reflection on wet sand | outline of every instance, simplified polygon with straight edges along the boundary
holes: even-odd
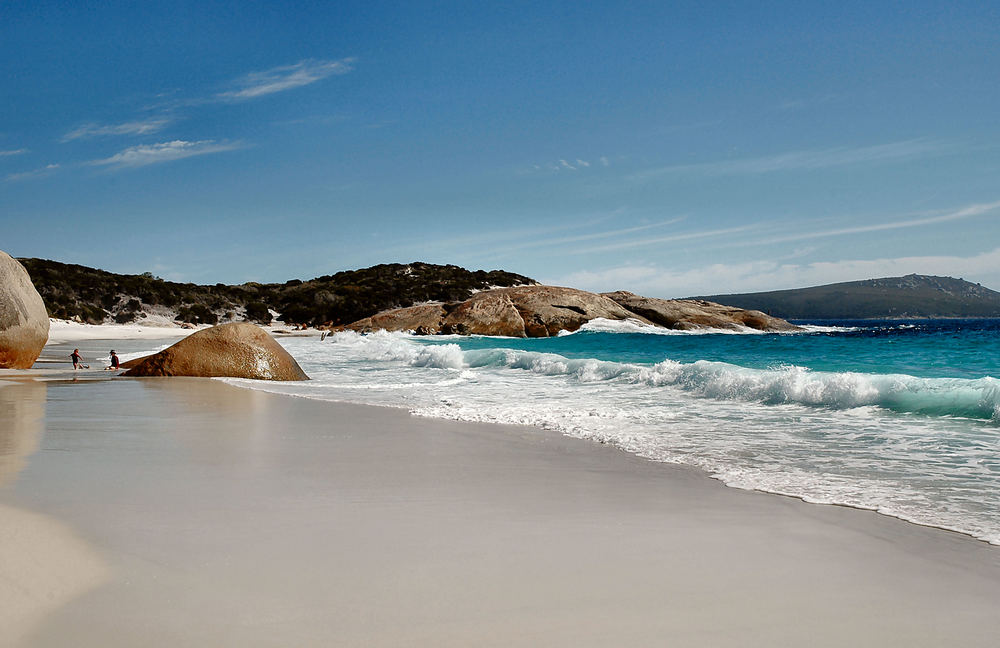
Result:
[[[271,460],[275,444],[280,442],[273,433],[272,408],[276,401],[263,392],[226,387],[214,381],[208,385],[203,378],[172,377],[168,378],[143,378],[134,381],[149,395],[143,397],[145,415],[169,420],[181,412],[211,430],[211,434],[205,434],[200,426],[170,426],[170,434],[191,460],[215,464],[221,463],[254,465]]]
[[[0,635],[3,645],[18,645],[48,616],[77,597],[98,587],[109,578],[109,572],[103,560],[70,529],[52,517],[6,505],[0,500]],[[12,486],[39,447],[45,428],[47,386],[45,382],[0,380],[0,494]]]
[[[44,427],[44,416],[47,387],[44,382],[34,381],[12,382],[0,381],[0,461],[0,487],[13,481],[26,464],[26,459],[37,450]]]

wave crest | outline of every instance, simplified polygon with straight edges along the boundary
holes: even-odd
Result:
[[[890,411],[935,416],[965,417],[1000,422],[1000,380],[989,377],[977,379],[953,378],[923,378],[900,374],[874,374],[854,372],[823,372],[792,365],[758,369],[721,362],[703,360],[687,363],[666,359],[654,365],[631,364],[586,358],[569,358],[558,354],[505,348],[472,349],[463,351],[458,344],[420,344],[407,334],[379,332],[367,335],[345,332],[330,337],[335,344],[350,347],[356,358],[367,361],[400,361],[412,367],[454,370],[501,369],[528,371],[542,376],[563,377],[585,383],[618,381],[652,387],[677,389],[701,397],[720,400],[753,402],[769,405],[793,404],[839,410],[873,406]]]

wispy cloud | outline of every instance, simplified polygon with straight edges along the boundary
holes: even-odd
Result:
[[[350,116],[343,114],[331,114],[327,115],[315,115],[298,118],[279,120],[272,123],[283,126],[302,125],[325,124],[341,123],[349,120]]]
[[[87,139],[97,137],[131,135],[145,135],[159,132],[175,120],[171,117],[159,116],[151,119],[133,121],[116,124],[106,124],[88,123],[80,126],[64,135],[61,141],[67,142],[79,139]]]
[[[802,110],[829,103],[836,100],[842,99],[846,96],[838,93],[828,93],[820,95],[816,95],[809,97],[790,99],[781,102],[773,108],[779,112],[790,112]]]
[[[785,171],[810,170],[858,164],[912,159],[945,153],[952,149],[951,145],[940,140],[924,139],[913,139],[904,141],[861,147],[838,147],[816,150],[793,151],[767,156],[693,164],[671,165],[647,170],[633,175],[631,179],[642,181],[662,176],[694,174],[707,176],[754,175]]]
[[[211,140],[193,141],[176,140],[149,145],[141,145],[128,148],[108,158],[91,161],[89,164],[97,166],[106,166],[114,169],[139,167],[191,157],[234,150],[243,147],[243,143]]]
[[[668,243],[721,236],[748,231],[760,227],[757,225],[746,225],[733,227],[681,233],[651,238],[643,238],[577,250],[574,253],[583,254],[629,249],[653,245],[662,245]]]
[[[617,229],[565,237],[531,241],[521,244],[519,248],[543,247],[555,245],[611,238],[667,226],[684,220],[683,216],[654,223]]]
[[[569,244],[624,236],[667,226],[684,220],[683,216],[663,221],[630,227],[573,235],[542,238],[534,236],[527,240],[512,243],[504,246],[503,251],[506,254],[511,252],[542,247],[549,248],[549,253],[555,253],[555,248]],[[559,253],[577,254],[577,250],[564,251]]]
[[[906,228],[922,226],[963,219],[981,215],[1000,208],[1000,201],[971,205],[955,211],[936,216],[858,226],[797,235],[792,235],[778,239],[778,241],[788,241],[806,238],[816,238]]]
[[[9,182],[14,182],[33,179],[46,176],[50,174],[61,166],[58,164],[49,164],[44,167],[28,171],[10,174],[5,177],[5,180]]]
[[[623,289],[651,296],[672,298],[690,296],[765,291],[803,287],[889,276],[899,276],[913,273],[962,277],[971,281],[977,281],[995,289],[1000,287],[1000,247],[967,257],[951,256],[918,256],[872,259],[855,259],[795,264],[769,260],[727,264],[711,264],[679,270],[655,265],[626,265],[598,270],[588,270],[550,278],[542,278],[543,282],[571,286],[599,292]]]
[[[605,214],[580,216],[571,222],[538,226],[516,227],[508,226],[494,230],[477,229],[474,233],[462,234],[448,238],[436,238],[432,241],[420,241],[418,245],[410,241],[382,249],[387,255],[407,257],[431,252],[452,258],[470,251],[480,259],[495,258],[507,258],[508,253],[527,247],[539,247],[552,246],[585,238],[613,236],[622,233],[622,230],[604,231],[594,234],[574,234],[579,231],[597,227],[611,220],[620,219],[626,210],[622,207]],[[640,229],[662,226],[680,219],[640,226]],[[545,222],[544,218],[537,222]]]
[[[10,150],[0,150],[0,157],[13,156],[23,154],[29,151],[27,148],[20,148],[22,149]]]
[[[573,172],[585,170],[599,163],[603,167],[608,167],[612,164],[606,156],[600,156],[597,163],[579,158],[561,158],[555,161],[542,164],[533,164],[526,172],[546,172],[573,171]]]
[[[333,75],[347,74],[353,70],[354,58],[346,58],[338,60],[319,60],[307,59],[292,65],[281,66],[262,71],[250,73],[233,83],[237,89],[217,94],[216,99],[227,101],[243,101],[312,84]]]
[[[767,244],[788,242],[874,232],[923,226],[959,220],[979,216],[1000,209],[1000,200],[989,203],[980,203],[970,205],[938,215],[904,220],[877,223],[807,232],[795,233],[769,237],[765,240],[746,241],[734,244],[740,246],[757,246]]]

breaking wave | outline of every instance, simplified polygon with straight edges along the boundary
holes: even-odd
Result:
[[[581,382],[618,381],[658,388],[671,387],[699,397],[774,405],[792,404],[837,410],[872,406],[895,412],[947,417],[960,417],[1000,421],[1000,380],[990,377],[976,379],[954,378],[926,378],[900,374],[878,374],[854,372],[823,372],[792,365],[760,369],[707,360],[684,363],[667,359],[652,365],[604,361],[591,358],[569,358],[558,354],[507,348],[463,349],[457,344],[419,345],[405,335],[382,333],[362,336],[352,333],[339,333],[334,342],[352,346],[358,358],[376,361],[401,361],[412,367],[461,370],[490,368],[526,371],[548,376],[562,376]]]

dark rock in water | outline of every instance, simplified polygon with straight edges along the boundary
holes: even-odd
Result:
[[[217,326],[197,332],[156,354],[125,363],[123,367],[128,369],[124,376],[176,376],[231,377],[267,380],[294,381],[309,379],[291,355],[268,334],[257,326],[246,322],[236,322]]]
[[[737,330],[744,328],[775,332],[785,332],[798,331],[802,329],[785,321],[755,310],[745,310],[708,301],[687,299],[681,300],[669,300],[644,297],[625,291],[603,294],[630,311],[642,316],[657,325],[676,330],[693,330],[707,328]]]
[[[43,300],[34,286],[28,273],[20,263],[4,252],[0,250],[0,368],[26,369],[31,367],[40,354],[48,339],[49,329],[49,319]]]

